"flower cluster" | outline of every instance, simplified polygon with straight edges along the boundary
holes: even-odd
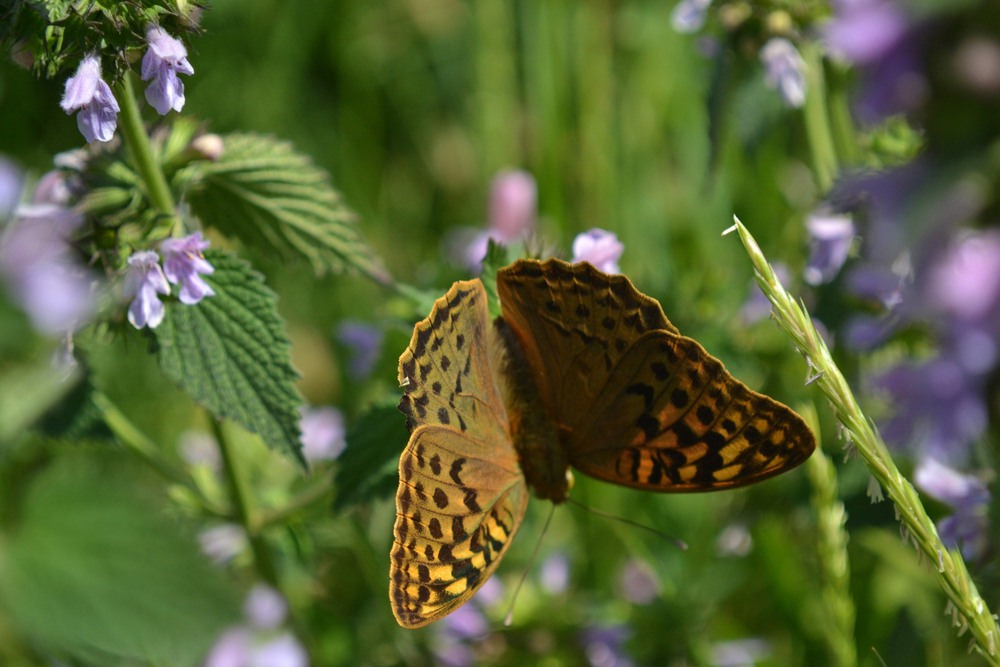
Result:
[[[226,630],[215,643],[204,663],[204,667],[254,667],[260,665],[280,665],[284,667],[306,667],[309,663],[307,652],[296,637],[286,630],[281,629],[288,613],[287,602],[276,592],[267,586],[259,585],[251,589],[244,606],[245,623]]]
[[[451,248],[450,254],[463,266],[474,272],[480,271],[490,240],[503,245],[525,240],[536,228],[537,188],[534,178],[526,171],[512,170],[498,173],[493,180],[490,192],[487,230],[461,229],[452,238],[449,244]]]
[[[169,282],[180,286],[179,300],[186,305],[192,305],[216,293],[200,276],[213,273],[214,269],[202,254],[210,242],[202,238],[200,231],[186,237],[164,241],[160,248],[164,258],[162,269],[159,263],[159,255],[154,251],[142,251],[134,253],[128,260],[129,265],[124,284],[124,297],[131,300],[128,312],[128,321],[138,329],[146,327],[157,328],[165,316],[165,308],[158,296],[170,294]]]
[[[60,106],[68,115],[77,110],[77,121],[80,132],[88,142],[98,141],[103,142],[111,141],[117,126],[117,115],[120,111],[119,105],[109,85],[103,80],[100,57],[96,54],[89,54],[80,63],[74,75],[67,80]],[[151,81],[145,92],[147,101],[163,116],[172,109],[180,112],[185,102],[183,83],[178,78],[178,74],[192,75],[194,71],[187,59],[187,52],[182,43],[157,26],[151,26],[146,33],[148,48],[142,60],[141,76],[144,81]]]

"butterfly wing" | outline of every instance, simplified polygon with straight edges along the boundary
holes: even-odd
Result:
[[[586,264],[571,265],[557,260],[522,260],[498,272],[498,286],[504,318],[520,342],[548,412],[556,422],[571,464],[586,474],[611,482],[642,489],[676,492],[714,490],[750,484],[785,471],[803,462],[815,447],[814,437],[801,418],[787,407],[744,386],[694,340],[681,336],[673,326],[662,326],[654,315],[660,305],[637,291],[625,277],[607,275]]]
[[[409,346],[400,359],[400,381],[405,390],[399,409],[406,414],[411,437],[400,459],[393,546],[390,552],[390,600],[396,620],[404,627],[415,628],[439,619],[466,602],[494,571],[526,513],[527,488],[508,429],[506,412],[497,387],[495,364],[497,342],[490,329],[483,286],[479,280],[456,283],[435,305],[429,317],[417,324]]]

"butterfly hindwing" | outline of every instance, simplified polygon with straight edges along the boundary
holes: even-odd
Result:
[[[479,441],[454,429],[441,426],[420,426],[413,434],[400,460],[400,483],[396,498],[397,510],[390,568],[390,599],[394,613],[401,626],[413,628],[438,620],[468,600],[494,571],[524,517],[528,498],[527,489],[511,447],[510,455],[503,457],[504,444]],[[500,450],[500,456],[485,455]]]
[[[557,260],[522,260],[498,273],[498,287],[505,321],[515,331],[550,416],[555,421],[571,464],[587,474],[618,484],[659,491],[705,491],[749,484],[787,470],[804,461],[815,447],[814,438],[800,417],[787,407],[749,389],[734,378],[694,340],[682,336],[666,320],[656,302],[637,291],[627,279],[601,273],[588,264],[571,265]]]
[[[393,546],[390,553],[390,603],[398,621],[403,627],[416,628],[443,617],[468,600],[493,572],[525,515],[528,493],[510,434],[507,413],[500,395],[495,365],[497,340],[490,328],[483,285],[479,280],[456,283],[435,305],[430,315],[416,325],[410,345],[400,358],[399,373],[404,392],[399,409],[406,414],[411,437],[400,459]]]

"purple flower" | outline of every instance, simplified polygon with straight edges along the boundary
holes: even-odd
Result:
[[[594,228],[575,237],[572,247],[573,255],[572,262],[588,262],[600,270],[609,273],[620,273],[618,262],[625,248],[614,233],[598,228]]]
[[[831,53],[856,64],[868,64],[876,61],[887,53],[905,34],[909,26],[909,22],[898,3],[893,0],[836,0],[833,4],[835,17],[823,28],[823,37],[828,49]]]
[[[676,32],[683,34],[688,34],[696,32],[702,28],[706,20],[708,8],[713,0],[681,0],[674,8],[671,14],[671,25]]]
[[[962,474],[931,457],[922,460],[914,475],[916,484],[930,496],[950,506],[955,510],[954,514],[938,522],[939,533],[947,547],[961,546],[964,555],[969,558],[979,557],[985,552],[987,539],[989,492],[983,481],[976,477]]]
[[[117,113],[121,110],[109,86],[101,77],[101,69],[100,60],[94,55],[89,55],[81,62],[74,76],[67,80],[63,97],[60,104],[61,108],[68,114],[76,110],[80,110],[77,116],[78,128],[88,142],[96,140],[106,142],[112,138],[117,124]]]
[[[301,412],[300,428],[302,432],[301,439],[303,447],[303,454],[308,462],[313,462],[336,459],[346,447],[344,418],[341,412],[334,407],[311,407],[303,408]]]
[[[357,321],[344,321],[337,327],[336,336],[341,343],[348,348],[351,354],[348,366],[348,372],[352,378],[359,381],[368,377],[379,357],[383,338],[382,330],[374,326]]]
[[[806,96],[805,63],[795,47],[789,40],[782,38],[772,38],[762,48],[759,55],[765,69],[765,79],[769,87],[776,89],[786,105],[793,108],[803,107]]]
[[[623,566],[619,574],[618,586],[624,597],[633,604],[644,605],[650,604],[661,595],[661,583],[648,563],[637,559],[629,559]]]
[[[160,245],[164,256],[163,273],[168,281],[181,286],[179,300],[185,305],[194,305],[204,298],[215,294],[214,290],[201,278],[201,274],[212,274],[214,269],[201,253],[211,244],[208,240],[203,240],[200,231],[183,238],[166,240]]]
[[[988,421],[987,407],[982,394],[984,378],[970,373],[952,353],[944,352],[926,362],[900,364],[875,378],[875,386],[891,395],[895,412],[879,426],[887,442],[906,445],[917,454],[951,462],[964,462],[968,455],[968,445],[978,439],[984,432]]]
[[[817,285],[829,282],[837,275],[847,258],[855,236],[855,227],[850,216],[833,214],[825,212],[818,212],[808,217],[806,225],[810,238],[811,251],[809,261],[804,271],[804,280],[811,285]]]
[[[479,271],[490,240],[502,244],[509,244],[526,238],[536,228],[537,188],[534,178],[528,172],[517,170],[499,172],[493,179],[490,195],[488,228],[484,230],[465,228],[456,231],[449,243],[451,255],[457,257],[462,265],[473,271]]]
[[[246,624],[229,628],[218,639],[204,662],[204,667],[308,667],[308,655],[298,640],[288,632],[278,630],[287,615],[287,604],[279,594],[266,586],[258,585],[251,590],[244,607]]]
[[[0,219],[6,218],[13,212],[20,200],[24,177],[24,173],[15,162],[0,155]]]
[[[91,287],[92,279],[74,256],[68,238],[83,222],[82,216],[64,207],[47,204],[43,205],[25,205],[17,209],[14,220],[0,238],[0,276],[13,300],[21,306],[39,331],[53,335],[64,334],[77,328],[85,322],[93,312],[95,301]]]
[[[947,315],[968,324],[985,322],[991,319],[996,320],[1000,311],[1000,230],[965,233],[948,247],[930,271],[926,292],[930,301]]]
[[[177,74],[193,75],[194,71],[187,59],[187,52],[182,42],[168,34],[158,26],[151,26],[147,31],[146,36],[149,47],[143,58],[141,68],[141,78],[145,81],[153,80],[144,92],[147,102],[156,109],[159,114],[165,115],[172,109],[180,112],[185,104],[184,87]]]
[[[772,650],[770,644],[762,638],[745,638],[714,643],[710,649],[709,663],[715,667],[743,667],[755,665],[766,660],[772,656]]]
[[[593,667],[631,667],[634,663],[625,651],[625,643],[632,635],[632,630],[625,625],[609,625],[605,626],[592,626],[584,628],[580,634],[580,639],[589,663]]]
[[[57,169],[48,172],[39,178],[32,196],[32,203],[39,204],[53,204],[61,206],[68,206],[72,198],[72,191],[65,172]]]
[[[207,528],[198,534],[198,541],[202,552],[218,565],[222,565],[231,561],[248,547],[248,539],[245,531],[240,525],[228,523]]]
[[[568,586],[570,575],[569,559],[564,552],[557,552],[545,560],[542,564],[539,571],[542,588],[551,594],[559,594],[565,592]]]
[[[156,328],[162,321],[165,314],[165,308],[158,295],[170,294],[170,289],[163,271],[158,263],[159,257],[154,251],[142,251],[133,254],[128,260],[129,266],[124,285],[124,298],[132,298],[128,311],[128,320],[137,330],[145,327]]]

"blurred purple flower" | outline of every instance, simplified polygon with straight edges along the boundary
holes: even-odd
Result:
[[[198,535],[198,541],[202,552],[218,565],[222,565],[231,561],[247,548],[249,544],[245,530],[237,524],[225,523],[202,530]]]
[[[472,604],[465,604],[443,619],[445,632],[457,639],[473,639],[481,637],[489,632],[489,623],[478,607]]]
[[[886,441],[897,445],[905,443],[914,453],[953,463],[963,463],[967,460],[969,444],[979,438],[985,430],[989,418],[983,394],[984,377],[971,374],[950,354],[944,352],[926,362],[901,364],[875,377],[875,386],[891,395],[895,412],[880,425]]]
[[[68,240],[71,235],[83,222],[82,216],[67,208],[48,204],[20,206],[16,211],[14,219],[0,238],[0,275],[12,299],[22,307],[39,331],[50,335],[64,334],[80,327],[91,315],[95,306],[95,299],[91,287],[92,279],[74,255]]]
[[[736,557],[743,557],[749,554],[753,547],[753,539],[749,530],[745,524],[739,523],[733,523],[725,527],[716,539],[716,550],[721,556]]]
[[[147,31],[146,36],[149,47],[142,60],[141,69],[141,77],[143,81],[153,80],[144,92],[147,102],[156,109],[159,114],[165,115],[172,109],[180,112],[185,104],[184,87],[177,74],[193,75],[194,71],[187,59],[187,52],[182,42],[166,33],[163,29],[157,26],[151,26]]]
[[[572,247],[573,255],[572,262],[588,262],[605,273],[620,273],[618,262],[624,250],[624,246],[613,232],[595,228],[575,236]]]
[[[560,551],[555,553],[547,558],[541,565],[539,569],[539,574],[541,586],[546,592],[553,595],[565,592],[568,586],[570,575],[570,567],[569,560],[566,554]]]
[[[661,594],[661,584],[656,574],[647,562],[636,559],[630,559],[622,566],[618,579],[618,587],[624,597],[633,604],[646,605],[656,600]]]
[[[380,328],[355,320],[347,320],[338,325],[336,332],[336,336],[340,343],[350,350],[350,358],[348,364],[348,372],[351,377],[359,382],[369,376],[379,358],[384,334]]]
[[[471,667],[477,663],[474,647],[476,643],[489,633],[490,624],[483,612],[484,608],[497,602],[502,595],[503,587],[496,578],[490,578],[473,596],[470,601],[447,616],[435,626],[434,651],[438,663],[447,667]]]
[[[112,138],[117,124],[117,113],[121,110],[109,86],[101,77],[101,61],[94,55],[88,55],[80,64],[74,76],[67,80],[63,97],[59,106],[68,114],[79,109],[77,117],[78,128],[88,142],[96,140],[106,142]]]
[[[498,173],[493,180],[490,194],[488,228],[484,230],[462,229],[457,231],[449,244],[452,254],[457,257],[460,263],[472,271],[479,271],[490,240],[503,244],[509,244],[526,238],[535,229],[537,210],[537,186],[531,174],[517,169]]]
[[[283,597],[271,587],[259,584],[254,586],[248,594],[243,610],[246,618],[252,627],[262,630],[272,630],[278,628],[284,621],[288,612],[288,607]]]
[[[765,80],[770,87],[777,90],[781,98],[786,105],[793,108],[803,107],[806,97],[805,63],[796,48],[789,40],[778,37],[770,40],[762,47],[759,55],[765,69]]]
[[[952,507],[954,514],[940,521],[938,527],[941,538],[948,547],[960,547],[967,558],[977,558],[985,553],[987,545],[988,507],[991,496],[985,484],[979,478],[961,473],[941,463],[932,456],[922,460],[915,473],[915,483],[930,496]]]
[[[707,12],[712,0],[681,0],[673,9],[671,15],[671,25],[676,32],[683,34],[690,34],[698,31],[704,26],[707,16]]]
[[[826,24],[822,32],[825,44],[830,53],[854,63],[863,65],[876,61],[887,53],[889,49],[903,37],[909,26],[909,20],[896,0],[833,0],[834,18]]]
[[[207,434],[199,431],[186,431],[178,438],[178,449],[183,460],[191,466],[205,466],[216,472],[220,470],[221,458],[216,441]]]
[[[631,629],[625,625],[608,625],[606,626],[590,626],[583,629],[580,634],[580,640],[591,667],[631,667],[634,663],[625,651],[625,644],[632,634]]]
[[[211,243],[202,239],[201,232],[196,232],[186,237],[163,241],[160,248],[164,255],[163,272],[168,282],[181,285],[179,300],[186,305],[194,305],[206,297],[215,295],[214,290],[201,278],[202,274],[209,275],[213,273],[214,269],[202,253]]]
[[[155,328],[161,323],[165,315],[165,308],[158,295],[165,295],[170,293],[169,285],[159,264],[159,257],[154,251],[140,251],[129,257],[123,292],[124,297],[132,300],[128,310],[128,320],[137,330],[146,327]]]
[[[64,171],[57,169],[45,173],[37,182],[32,198],[32,203],[39,204],[52,204],[62,206],[68,206],[72,198],[72,193],[68,179]]]
[[[24,182],[24,174],[21,168],[13,161],[0,155],[0,220],[8,217],[14,210],[19,203]]]
[[[287,604],[278,593],[266,586],[257,585],[250,592],[244,607],[246,624],[229,628],[218,638],[202,667],[308,667],[308,655],[298,640],[288,632],[278,630],[287,615]]]
[[[334,460],[341,454],[346,446],[345,436],[346,430],[342,413],[334,407],[325,406],[321,407],[303,407],[301,411],[300,427],[302,432],[301,437],[304,458],[311,463],[323,460]]]
[[[740,311],[740,318],[745,325],[751,325],[768,317],[771,313],[772,305],[755,280],[752,280],[749,294]],[[780,262],[774,262],[772,267],[780,283],[784,286],[790,285],[791,273],[787,266]]]
[[[995,325],[1000,314],[1000,230],[993,229],[981,232],[969,232],[962,235],[951,244],[931,269],[927,283],[927,294],[932,303],[949,316],[962,321],[964,325],[991,323]]]
[[[818,212],[809,216],[805,224],[810,237],[810,257],[804,272],[804,278],[807,283],[813,286],[829,282],[837,275],[847,258],[855,236],[855,229],[851,216],[822,212]]]

